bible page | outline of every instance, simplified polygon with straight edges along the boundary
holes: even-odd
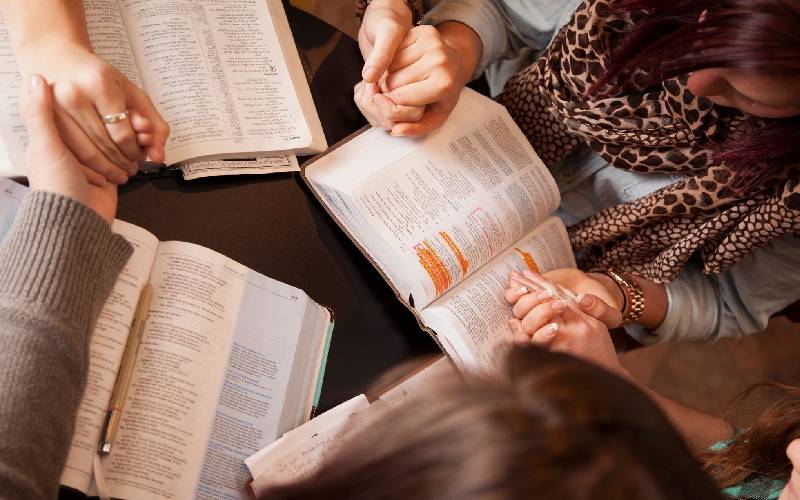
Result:
[[[187,243],[163,242],[159,245],[151,274],[152,297],[134,369],[114,443],[110,454],[102,459],[102,468],[109,494],[114,498],[137,499],[168,498],[191,498],[194,492],[228,359],[239,306],[244,290],[248,269],[211,250]]]
[[[91,336],[89,355],[89,368],[86,387],[78,409],[72,441],[66,463],[61,476],[61,484],[86,492],[91,484],[93,464],[114,385],[141,292],[148,281],[159,241],[152,234],[137,226],[116,220],[113,225],[113,230],[124,237],[134,247],[134,253],[123,269],[109,297],[101,311]]]
[[[28,141],[26,131],[20,115],[20,96],[28,84],[21,85],[20,74],[10,37],[0,9],[0,69],[0,133],[0,156],[0,175],[24,175],[24,159]],[[84,0],[87,26],[93,49],[104,60],[115,67],[135,84],[141,87],[141,81],[126,29],[120,14],[116,0]]]
[[[556,217],[551,217],[504,252],[492,260],[473,275],[419,313],[424,323],[447,341],[443,345],[454,352],[447,352],[461,369],[476,370],[491,368],[496,365],[508,346],[512,335],[506,323],[512,316],[510,306],[505,302],[504,293],[508,286],[508,276],[511,271],[529,270],[540,273],[562,268],[575,267],[575,260],[564,224]]]
[[[302,150],[312,143],[312,134],[295,91],[266,0],[207,0],[187,2],[168,0],[118,0],[133,43],[133,49],[145,81],[144,86],[162,116],[171,125],[171,134],[166,146],[167,164],[173,164],[192,159],[220,157],[233,154]]]
[[[305,344],[314,337],[306,332],[302,339],[304,316],[311,300],[303,291],[249,270],[246,277],[246,285],[239,309],[222,389],[219,396],[194,499],[239,500],[246,483],[250,478],[244,459],[271,443],[288,430],[282,417],[286,406],[298,403],[287,396],[295,387],[290,388],[291,376],[295,363],[300,366],[296,353],[308,348]]]
[[[355,138],[308,167],[305,173],[335,214],[361,239],[361,243],[390,276],[406,275],[399,287],[402,296],[412,295],[416,308],[421,308],[435,300],[535,227],[556,210],[561,200],[555,182],[504,107],[468,89],[463,91],[459,103],[443,127],[421,140],[393,138],[381,130],[373,129]]]

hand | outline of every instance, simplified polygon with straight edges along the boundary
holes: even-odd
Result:
[[[397,49],[407,33],[412,27],[412,13],[404,0],[373,0],[366,9],[358,36],[358,42],[365,64],[362,73],[363,80],[368,83],[377,83],[383,77],[395,56]]]
[[[800,439],[796,439],[788,445],[786,453],[793,466],[793,469],[787,485],[781,493],[778,500],[800,500]]]
[[[466,71],[458,43],[451,43],[451,39],[445,37],[440,29],[429,26],[419,26],[412,29],[403,41],[389,66],[383,90],[387,100],[383,108],[390,112],[383,117],[395,124],[392,129],[392,135],[417,137],[425,135],[441,126],[456,106],[462,89],[471,75],[472,70]],[[407,107],[425,108],[424,116],[418,120],[406,119]],[[457,27],[450,26],[457,37],[466,36],[463,32],[472,30],[456,22]],[[441,29],[447,31],[447,26],[442,25]]]
[[[609,328],[616,328],[621,324],[622,316],[621,312],[624,298],[616,284],[604,275],[585,273],[577,269],[565,268],[540,275],[531,271],[515,272],[509,276],[509,290],[506,294],[506,300],[514,307],[515,315],[521,319],[535,310],[537,306],[554,298],[543,292],[554,288],[568,296],[572,294],[583,312],[603,322]]]
[[[44,41],[27,47],[18,53],[23,78],[29,79],[28,75],[41,74],[52,83],[56,124],[63,140],[81,163],[99,175],[89,175],[90,181],[98,185],[100,176],[112,183],[121,184],[137,172],[137,161],[146,156],[156,162],[164,161],[164,147],[170,129],[146,95],[117,70],[79,43],[60,43]],[[120,113],[126,110],[130,110],[130,117],[113,124],[104,124],[101,115]]]
[[[425,111],[424,107],[399,106],[391,102],[386,96],[382,94],[378,84],[363,81],[354,86],[354,101],[363,115],[373,127],[379,127],[389,131],[393,130],[398,121],[405,122],[417,122],[422,118]]]
[[[608,330],[605,324],[582,311],[580,305],[572,298],[565,299],[555,296],[545,290],[540,290],[527,295],[542,297],[547,293],[551,298],[542,301],[531,311],[523,315],[517,306],[525,296],[521,297],[514,306],[515,319],[508,321],[516,342],[532,343],[556,351],[565,352],[595,363],[623,376],[629,376],[620,363]],[[513,296],[517,291],[510,287],[506,296]]]
[[[117,203],[117,193],[116,186],[110,183],[104,182],[99,186],[89,182],[86,175],[87,167],[81,165],[59,136],[55,121],[53,93],[46,81],[39,75],[35,75],[30,78],[29,89],[22,109],[22,113],[29,136],[29,144],[26,157],[29,181],[31,189],[54,192],[74,199],[88,206],[110,223],[114,220]]]

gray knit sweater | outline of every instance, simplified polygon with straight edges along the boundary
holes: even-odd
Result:
[[[13,225],[0,247],[0,498],[54,498],[71,439],[77,409],[86,380],[88,365],[88,339],[94,323],[120,272],[132,252],[131,246],[120,236],[113,233],[108,224],[91,209],[71,199],[51,193],[32,191],[23,202]]]

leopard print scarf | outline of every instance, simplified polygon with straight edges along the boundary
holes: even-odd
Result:
[[[608,63],[608,47],[623,37],[633,19],[615,15],[606,0],[585,0],[539,61],[518,73],[508,82],[500,98],[546,164],[555,165],[580,144],[585,142],[615,167],[636,172],[683,174],[682,180],[632,202],[608,208],[570,228],[570,236],[582,269],[593,270],[615,267],[656,282],[672,282],[692,255],[699,255],[708,274],[726,270],[765,243],[787,234],[800,235],[800,168],[792,165],[745,194],[737,194],[730,186],[735,173],[712,159],[711,147],[740,132],[752,117],[731,108],[715,107],[711,101],[691,95],[686,86],[686,77],[667,80],[656,86],[645,86],[643,73],[632,73],[618,91],[608,85],[589,101],[584,98],[585,92],[603,73]]]

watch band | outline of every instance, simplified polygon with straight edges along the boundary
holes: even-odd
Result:
[[[636,322],[641,316],[645,308],[645,297],[641,288],[635,280],[631,279],[624,274],[610,267],[603,273],[610,277],[617,285],[623,293],[624,299],[624,303],[622,313],[622,319],[623,325]]]

